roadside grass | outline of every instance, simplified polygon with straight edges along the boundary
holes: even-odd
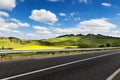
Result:
[[[79,54],[83,52],[89,52],[87,51],[54,51],[56,52],[51,51],[49,52],[31,52],[17,53],[13,53],[5,54],[7,53],[0,54],[0,61],[13,60],[19,59],[23,59],[26,58],[24,59],[31,58],[40,58],[54,56],[59,56],[72,54],[76,54],[77,53],[78,54],[79,52]],[[91,50],[90,49],[90,51],[91,51]]]
[[[100,49],[102,50],[77,50],[73,51],[75,50],[71,51],[56,51],[42,52],[29,52],[15,53],[7,53],[9,54],[4,53],[2,54],[1,52],[0,57],[0,61],[4,61],[13,60],[26,59],[33,58],[31,59],[36,58],[44,58],[49,57],[60,56],[69,55],[78,54],[89,53],[87,52],[91,53],[89,52],[103,51],[104,49]],[[107,50],[115,50],[118,48],[114,49],[110,48],[112,49],[105,49]],[[120,51],[120,48],[119,49]]]

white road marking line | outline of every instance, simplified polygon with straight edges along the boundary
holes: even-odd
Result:
[[[65,66],[70,65],[76,63],[90,60],[99,58],[112,55],[117,54],[119,54],[120,52],[115,52],[117,53],[111,53],[107,54],[94,57],[84,59],[71,62],[67,63],[54,66],[43,69],[37,70],[30,72],[17,75],[5,78],[1,79],[0,80],[10,80],[11,79],[20,77],[32,74],[45,71],[52,69],[53,69]]]
[[[106,80],[112,80],[116,77],[114,76],[118,76],[116,75],[120,73],[120,68],[116,70],[113,74],[109,76]]]

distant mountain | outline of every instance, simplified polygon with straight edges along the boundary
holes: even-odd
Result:
[[[109,36],[105,36],[100,34],[94,35],[96,34],[90,34],[84,35],[80,34],[74,35],[75,34],[71,34],[69,35],[65,35],[59,36],[55,38],[46,39],[40,40],[23,40],[18,38],[12,37],[0,37],[0,48],[12,48],[10,49],[14,48],[12,49],[19,47],[30,45],[32,46],[36,45],[40,46],[38,45],[49,46],[77,46],[81,48],[82,47],[113,47],[120,46],[120,38]]]

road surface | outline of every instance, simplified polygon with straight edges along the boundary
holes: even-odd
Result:
[[[1,62],[0,65],[0,80],[105,80],[113,73],[119,68],[120,68],[120,50],[111,50],[111,51],[93,52],[87,54],[83,54],[71,55],[67,56],[55,57],[39,59],[38,58],[22,60],[15,61]]]

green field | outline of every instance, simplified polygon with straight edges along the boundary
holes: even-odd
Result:
[[[54,38],[47,39],[41,40],[22,40],[17,38],[11,37],[7,38],[5,37],[1,37],[0,40],[0,48],[3,49],[7,49],[22,50],[29,50],[44,49],[57,49],[72,48],[83,48],[98,47],[120,47],[120,38],[111,37],[107,36],[99,35],[101,34],[96,35],[92,34],[84,35],[78,34],[80,35],[76,35],[70,34],[72,35],[65,35]]]

